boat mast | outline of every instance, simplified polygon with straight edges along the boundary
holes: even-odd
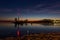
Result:
[[[18,18],[17,19],[19,23],[19,9],[17,10],[18,12]]]

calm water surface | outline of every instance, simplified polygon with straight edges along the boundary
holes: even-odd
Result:
[[[16,37],[18,35],[16,33],[18,29],[20,32],[20,36],[26,35],[28,30],[30,34],[33,33],[38,33],[45,32],[43,33],[52,32],[60,32],[60,24],[50,25],[44,25],[38,24],[34,24],[30,25],[32,24],[24,25],[15,26],[15,24],[7,23],[0,23],[0,38],[3,37],[10,37],[11,36]]]

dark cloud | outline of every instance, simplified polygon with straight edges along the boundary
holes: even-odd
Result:
[[[60,15],[60,0],[4,0],[2,1],[0,0],[0,9],[1,7],[0,12],[0,16],[4,16],[4,18],[7,14],[7,18],[9,16],[17,16],[17,13],[21,13],[19,14],[22,15],[24,17],[28,16],[27,17],[31,16],[38,17],[38,16],[41,17],[45,16],[43,17],[49,16],[49,17],[53,16],[57,16],[56,17]],[[20,9],[19,10],[19,11],[16,10]],[[57,15],[57,13],[58,13],[58,14]]]

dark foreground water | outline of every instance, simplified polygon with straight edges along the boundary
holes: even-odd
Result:
[[[24,25],[15,26],[15,24],[7,23],[0,23],[0,38],[7,37],[17,37],[17,34],[16,33],[18,29],[20,32],[20,36],[26,35],[28,30],[29,32],[29,34],[35,33],[39,33],[44,32],[42,33],[55,32],[60,32],[60,24],[48,25],[35,24],[30,25],[32,24]]]

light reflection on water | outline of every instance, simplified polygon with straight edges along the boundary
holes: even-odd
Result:
[[[33,25],[29,24],[27,25],[23,24],[25,25],[19,25],[19,31],[20,29],[21,35],[21,36],[27,34],[27,30],[29,30],[30,33],[36,33],[45,32],[43,33],[48,32],[60,32],[60,24],[48,25],[36,24],[31,24]],[[15,24],[7,23],[0,23],[0,37],[11,36],[16,36],[16,32],[18,28],[18,26],[16,27],[15,28]]]

